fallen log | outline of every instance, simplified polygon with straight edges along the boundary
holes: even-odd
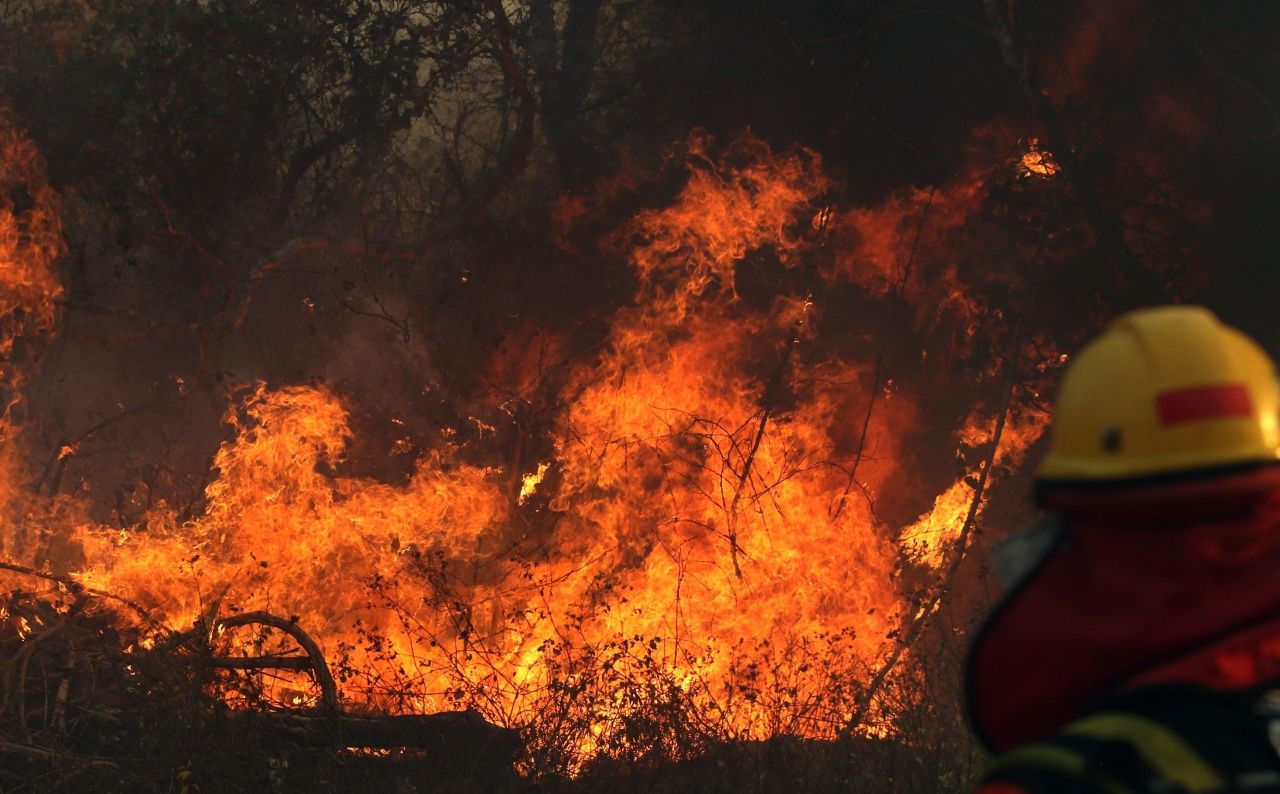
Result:
[[[290,635],[305,652],[305,656],[216,657],[209,661],[210,666],[225,669],[250,670],[278,669],[307,670],[314,676],[321,690],[321,710],[313,712],[277,711],[245,712],[238,718],[256,723],[256,727],[301,746],[330,746],[372,749],[418,749],[443,757],[510,764],[522,747],[518,731],[490,724],[474,711],[443,712],[425,715],[376,715],[344,713],[339,710],[335,683],[319,646],[295,621],[261,611],[240,614],[220,620],[215,625],[220,630],[253,625],[267,626]]]
[[[259,656],[257,657],[219,657],[211,659],[208,663],[209,667],[221,669],[248,670],[264,670],[275,669],[305,671],[313,671],[315,666],[310,657],[294,656]]]
[[[410,749],[423,751],[438,762],[462,769],[509,767],[523,748],[519,731],[489,723],[473,710],[422,715],[375,715],[286,712],[236,712],[231,718],[265,737],[277,737],[281,742],[303,747],[387,750]]]
[[[519,744],[519,731],[491,724],[474,711],[443,712],[423,715],[378,715],[340,714],[335,718],[329,715],[271,711],[267,712],[241,712],[237,716],[251,720],[303,745],[331,745],[339,741],[347,746],[386,749],[407,747],[428,750],[437,750],[458,747],[510,748],[513,753]]]

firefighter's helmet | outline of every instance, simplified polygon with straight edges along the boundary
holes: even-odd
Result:
[[[1168,306],[1135,311],[1119,317],[1107,331],[1085,347],[1068,367],[1059,392],[1050,449],[1037,475],[1044,485],[1133,480],[1280,460],[1280,430],[1276,427],[1280,398],[1274,362],[1254,341],[1239,331],[1223,324],[1206,308],[1187,306]]]

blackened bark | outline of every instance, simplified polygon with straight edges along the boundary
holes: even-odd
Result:
[[[530,49],[538,76],[538,89],[542,128],[551,147],[563,189],[573,191],[589,181],[591,157],[586,144],[585,106],[591,89],[591,77],[599,56],[597,49],[597,33],[602,0],[569,0],[563,27],[557,34],[553,0],[534,0],[530,6]]]

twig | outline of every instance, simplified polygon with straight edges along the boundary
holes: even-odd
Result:
[[[315,667],[313,662],[309,656],[286,656],[271,655],[252,657],[226,657],[213,659],[207,664],[211,667],[222,669],[249,670],[278,669],[283,670],[314,671]]]
[[[54,475],[49,490],[50,497],[57,494],[68,460],[75,455],[80,445],[97,433],[114,423],[139,413],[153,409],[154,405],[145,405],[124,410],[108,417],[90,427],[73,440],[61,439],[55,447],[39,478],[34,486],[35,493],[40,494],[51,473]]]

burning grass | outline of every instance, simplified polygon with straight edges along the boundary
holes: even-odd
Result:
[[[673,676],[652,642],[622,641],[593,649],[547,650],[558,664],[538,699],[539,714],[518,732],[498,729],[470,711],[412,717],[331,712],[280,696],[309,688],[299,677],[227,663],[247,657],[226,655],[219,628],[201,625],[156,636],[127,627],[133,623],[78,587],[53,583],[46,587],[12,590],[0,610],[0,691],[0,751],[5,758],[0,784],[17,791],[176,790],[260,791],[265,790],[426,791],[592,791],[624,784],[659,791],[769,790],[796,781],[817,792],[879,788],[895,775],[912,791],[949,776],[954,783],[971,773],[974,761],[957,738],[932,729],[914,735],[948,742],[929,751],[956,754],[939,769],[919,766],[923,749],[883,738],[849,735],[836,742],[798,739],[797,715],[829,720],[842,701],[861,697],[858,672],[832,665],[841,648],[840,638],[822,638],[781,648],[743,648],[735,669],[736,686],[717,703],[696,697],[697,688]],[[782,719],[771,739],[755,740],[732,734],[730,710],[737,698]],[[831,683],[830,693],[814,702],[797,703],[796,679],[812,677],[811,665]],[[917,729],[906,720],[934,720],[935,714],[896,713],[897,729]],[[458,702],[471,702],[482,693],[458,691]],[[342,661],[333,669],[339,680],[349,671]]]

